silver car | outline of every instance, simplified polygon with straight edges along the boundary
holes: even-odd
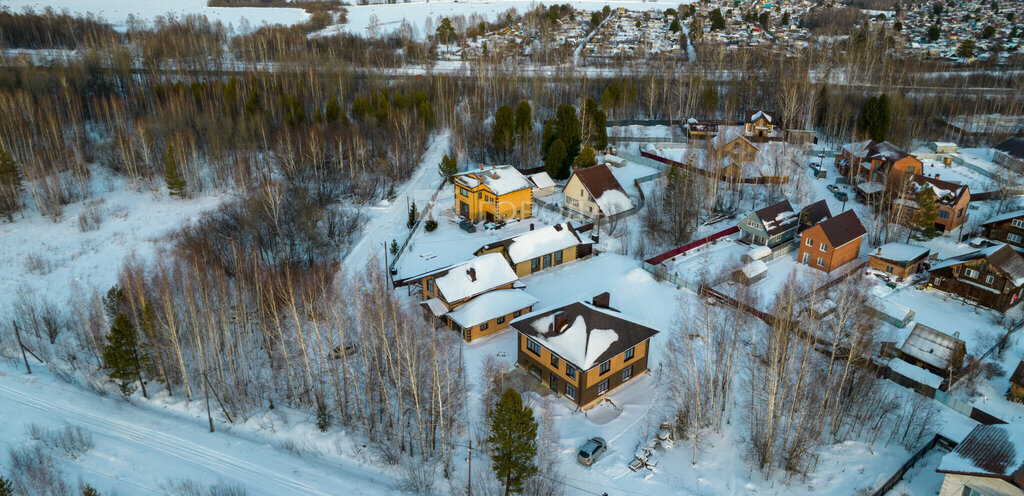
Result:
[[[607,451],[607,443],[602,437],[594,437],[589,440],[583,445],[578,453],[578,461],[582,464],[587,466],[591,465],[602,455]]]

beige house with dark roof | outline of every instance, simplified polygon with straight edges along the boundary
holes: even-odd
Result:
[[[608,165],[603,164],[575,170],[563,190],[565,207],[571,210],[592,218],[614,215],[633,208],[633,203],[621,185],[612,173]]]

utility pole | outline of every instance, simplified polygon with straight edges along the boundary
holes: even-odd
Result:
[[[470,439],[469,442],[468,472],[468,479],[467,486],[468,496],[472,496],[472,439]]]
[[[209,386],[205,371],[203,372],[204,382],[204,388],[206,407],[208,415],[210,433],[214,433],[214,424],[212,419],[212,415],[210,407],[209,396]]]
[[[30,375],[32,374],[30,366],[27,360],[27,358],[24,345],[22,343],[18,326],[16,322],[12,321],[15,333],[19,348],[23,357],[23,360],[27,370],[27,374]]]

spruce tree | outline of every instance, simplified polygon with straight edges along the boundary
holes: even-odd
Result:
[[[183,198],[186,185],[184,178],[181,175],[173,146],[169,146],[166,156],[165,163],[165,180],[170,196],[175,196],[179,198]]]
[[[149,359],[142,346],[135,328],[124,313],[118,313],[107,337],[107,344],[104,348],[103,353],[104,368],[109,371],[109,376],[118,383],[120,391],[125,398],[131,397],[135,390],[134,381],[138,381],[144,397],[148,397],[146,392],[142,374]]]
[[[556,124],[557,136],[562,142],[565,148],[565,156],[563,160],[563,168],[567,170],[579,152],[582,141],[582,127],[575,108],[573,106],[564,104],[558,106],[556,110]]]
[[[446,182],[453,182],[453,178],[458,172],[456,160],[452,157],[446,154],[442,159],[439,165],[439,174],[444,178]]]
[[[532,110],[530,104],[526,101],[521,101],[517,107],[515,113],[515,127],[517,140],[521,143],[528,141],[533,126],[532,115]]]
[[[414,226],[418,217],[418,213],[416,203],[412,201],[408,214],[408,220],[407,224],[410,229]]]
[[[938,233],[935,224],[938,208],[935,202],[935,195],[932,187],[925,187],[918,195],[918,209],[914,212],[913,219],[913,238],[920,241],[925,241],[934,238]]]
[[[536,464],[537,446],[536,439],[538,427],[531,408],[523,405],[521,396],[513,388],[508,388],[497,403],[490,416],[491,430],[488,440],[491,451],[492,466],[497,478],[505,487],[505,495],[522,493],[524,482],[539,472]]]
[[[588,145],[584,146],[579,155],[577,156],[576,163],[582,168],[590,167],[596,165],[596,158],[595,153],[593,148]]]
[[[100,493],[96,489],[86,483],[81,489],[81,496],[100,496]]]
[[[494,123],[492,127],[492,142],[495,148],[504,161],[508,155],[512,150],[515,138],[515,113],[511,107],[507,105],[503,105],[497,109],[494,118]]]
[[[245,104],[245,113],[251,115],[257,113],[261,110],[261,107],[259,93],[255,88],[252,88],[249,93],[248,97]]]
[[[10,480],[0,476],[0,496],[14,496],[14,491],[13,484]]]
[[[553,179],[564,179],[568,177],[568,168],[563,166],[566,155],[566,148],[562,140],[557,137],[548,149],[547,155],[544,160],[545,166],[545,170]]]
[[[4,149],[0,149],[0,215],[6,218],[9,222],[13,222],[13,214],[20,209],[20,195],[22,188],[22,181],[20,172],[16,164],[8,152]]]
[[[327,102],[324,114],[325,119],[327,123],[333,123],[337,121],[341,115],[341,110],[340,105],[336,96],[334,96]]]

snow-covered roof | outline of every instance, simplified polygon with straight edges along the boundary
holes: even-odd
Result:
[[[456,302],[486,292],[507,284],[516,282],[518,278],[503,256],[497,253],[489,253],[450,267],[442,271],[444,275],[437,276],[435,282],[437,289],[447,302]]]
[[[869,195],[881,192],[885,190],[885,185],[880,182],[870,181],[868,182],[864,182],[860,183],[855,187],[859,190],[864,194]]]
[[[943,379],[933,373],[906,362],[898,358],[893,358],[888,364],[890,369],[905,377],[934,388],[938,388],[941,384]]]
[[[451,319],[463,328],[471,327],[490,320],[519,311],[536,304],[539,300],[519,288],[492,291],[476,297],[447,314]]]
[[[633,202],[622,190],[609,189],[602,193],[599,197],[595,197],[595,201],[605,215],[613,215],[633,208]]]
[[[513,321],[512,326],[521,333],[533,339],[556,355],[584,371],[588,370],[649,339],[659,331],[638,323],[628,316],[610,308],[599,307],[586,302],[576,302],[562,307],[529,314]]]
[[[923,256],[927,256],[930,250],[924,247],[899,243],[889,243],[879,247],[872,256],[898,262],[909,262]]]
[[[960,364],[951,362],[955,357],[955,352],[964,350],[964,341],[924,325],[917,323],[900,349],[902,353],[928,364],[940,370],[948,370],[950,366],[958,368]]]
[[[503,246],[511,261],[515,264],[566,249],[581,244],[582,240],[570,223],[566,222],[541,228],[485,245],[479,249],[477,253],[494,249]]]
[[[759,260],[771,255],[771,248],[763,245],[757,245],[752,247],[747,253],[749,257],[753,260]]]
[[[533,183],[536,188],[544,189],[547,188],[554,188],[555,184],[552,178],[545,172],[543,171],[538,173],[528,176],[530,181]]]
[[[755,211],[755,214],[761,222],[766,233],[771,236],[796,228],[798,225],[798,217],[788,200],[784,200],[777,203]]]
[[[744,265],[741,270],[747,278],[752,278],[764,273],[768,270],[767,265],[763,261],[759,260],[755,260]]]
[[[617,156],[608,154],[604,156],[604,161],[609,164],[620,167],[625,164],[625,159]]]
[[[440,298],[431,298],[427,300],[422,302],[421,301],[421,305],[427,307],[435,317],[440,317],[444,315],[448,312],[448,309],[441,300]]]
[[[1020,486],[1024,485],[1024,424],[977,425],[954,450],[943,457],[936,471],[943,473],[953,473],[995,478],[1011,481]]]
[[[998,243],[975,251],[946,259],[932,266],[931,271],[962,264],[984,258],[1010,281],[1016,287],[1024,285],[1024,258],[1009,245]]]
[[[1000,222],[1017,218],[1024,217],[1024,210],[1015,210],[1017,211],[1008,212],[993,217],[981,224],[984,225]]]
[[[456,176],[456,182],[470,188],[475,187],[481,183],[496,195],[500,196],[520,190],[532,188],[532,183],[516,169],[510,165],[495,165],[490,167],[484,166],[479,170],[465,172]]]

